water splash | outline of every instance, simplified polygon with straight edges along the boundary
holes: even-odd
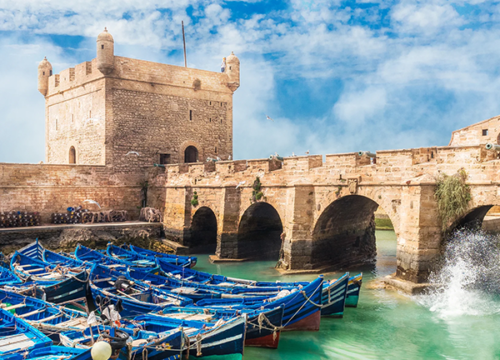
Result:
[[[429,294],[417,297],[417,301],[442,317],[446,318],[467,315],[477,316],[491,314],[500,314],[500,303],[497,298],[500,293],[500,237],[480,231],[463,230],[455,232],[448,242],[445,251],[441,269],[431,274],[430,282],[436,285],[436,289],[432,290]]]

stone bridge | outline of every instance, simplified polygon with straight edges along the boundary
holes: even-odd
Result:
[[[440,255],[443,236],[434,195],[437,176],[441,173],[451,175],[463,168],[467,173],[472,195],[469,214],[449,226],[482,219],[491,206],[500,204],[500,161],[495,151],[487,151],[484,144],[462,145],[401,150],[377,151],[375,159],[353,153],[319,156],[288,157],[282,160],[270,159],[167,165],[167,174],[164,224],[167,237],[193,249],[213,251],[222,259],[249,259],[253,258],[278,260],[282,242],[279,234],[286,233],[283,243],[286,270],[336,269],[373,261],[376,252],[374,229],[374,212],[379,206],[387,213],[394,226],[397,237],[397,277],[417,283],[425,282],[434,260]],[[253,186],[256,176],[261,179],[263,197],[259,200],[252,199]],[[191,202],[196,191],[199,205],[193,206]]]

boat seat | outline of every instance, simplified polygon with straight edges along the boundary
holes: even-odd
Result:
[[[49,321],[62,316],[65,314],[61,313],[60,314],[56,314],[48,317],[44,319],[39,320],[38,322],[40,323]]]
[[[5,304],[1,304],[0,306],[5,310],[8,311],[24,307],[28,306],[24,303],[20,303],[20,304],[13,305],[5,307],[4,308]]]
[[[7,352],[11,350],[20,350],[28,348],[36,344],[33,340],[23,333],[24,334],[19,334],[3,337],[0,340],[0,352]]]
[[[42,308],[44,309],[38,309],[31,312],[29,312],[24,314],[16,315],[21,318],[26,318],[26,317],[40,313],[46,310],[46,308]]]

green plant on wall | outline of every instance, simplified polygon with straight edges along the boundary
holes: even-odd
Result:
[[[195,191],[194,190],[193,196],[191,200],[191,205],[195,207],[199,205],[198,196],[197,192]]]
[[[441,221],[442,231],[445,231],[446,229],[452,222],[466,213],[468,209],[468,204],[471,198],[470,186],[465,183],[468,176],[465,170],[461,169],[456,174],[449,176],[443,173],[437,180],[437,184],[434,196],[438,204],[438,208],[439,216]]]
[[[259,177],[256,177],[256,179],[253,184],[252,189],[253,187],[252,196],[252,202],[254,202],[258,201],[262,199],[264,195],[261,189],[262,184]]]

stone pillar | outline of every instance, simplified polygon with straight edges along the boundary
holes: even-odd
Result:
[[[241,198],[240,189],[236,189],[233,187],[227,187],[222,190],[223,192],[221,210],[218,221],[218,230],[216,255],[220,258],[224,258],[228,259],[237,257],[237,250],[238,243],[237,243]]]
[[[400,232],[398,240],[397,257],[397,277],[417,283],[421,283],[426,282],[429,274],[436,259],[440,253],[440,246],[442,238],[438,213],[437,208],[437,204],[434,198],[434,185],[420,185],[403,187],[400,208]]]
[[[288,266],[287,270],[304,269],[311,269],[312,237],[313,215],[313,210],[315,205],[314,198],[314,186],[310,185],[296,185],[287,189],[287,209],[286,218],[284,221],[284,226],[286,237],[284,246],[285,262]]]
[[[192,196],[192,188],[182,187],[172,188],[170,187],[166,189],[166,198],[164,216],[164,221],[163,219],[164,227],[165,237],[170,240],[180,243],[182,245],[188,244],[189,242],[191,214],[191,205],[190,201]]]

